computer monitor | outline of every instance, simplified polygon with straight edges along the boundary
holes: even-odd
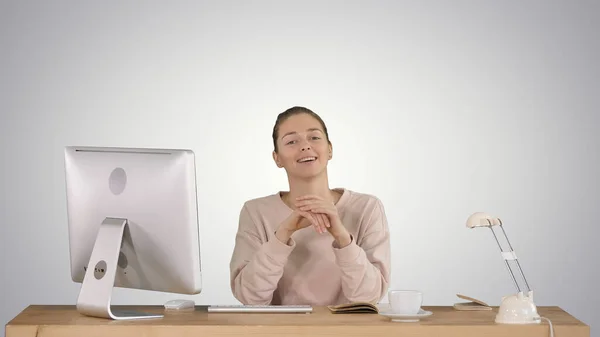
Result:
[[[192,150],[181,150],[69,146],[65,148],[66,189],[71,277],[74,282],[82,283],[77,302],[77,310],[84,315],[114,319],[158,318],[164,315],[117,310],[110,307],[113,287],[128,288],[182,294],[197,294],[201,292],[201,267],[196,186],[195,156]]]

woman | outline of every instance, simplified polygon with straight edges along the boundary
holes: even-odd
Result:
[[[330,189],[328,183],[327,164],[332,157],[332,147],[325,124],[317,114],[304,107],[293,107],[278,115],[273,131],[273,158],[277,166],[286,170],[289,184],[289,192],[280,192],[245,202],[240,213],[238,230],[230,266],[230,278],[233,294],[242,304],[283,305],[332,305],[359,301],[377,303],[387,291],[390,274],[390,248],[388,227],[383,205],[376,197],[342,188]]]

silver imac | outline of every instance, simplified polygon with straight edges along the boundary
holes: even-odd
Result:
[[[65,148],[65,164],[70,263],[72,281],[82,283],[77,302],[77,310],[84,315],[114,319],[160,318],[164,315],[116,310],[110,307],[113,287],[117,287],[183,294],[197,294],[201,292],[201,267],[196,186],[195,154],[190,150],[144,149],[70,146]]]

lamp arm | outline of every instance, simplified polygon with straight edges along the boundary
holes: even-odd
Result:
[[[512,278],[514,284],[518,292],[521,293],[524,291],[519,286],[513,271],[509,263],[510,260],[514,260],[516,263],[521,276],[524,280],[528,295],[530,292],[531,294],[531,289],[525,277],[522,269],[506,233],[504,230],[502,223],[500,219],[498,219],[499,223],[498,225],[502,230],[502,231],[510,250],[508,251],[504,251],[501,246],[497,236],[493,229],[493,226],[488,226],[492,232],[500,250],[505,263],[509,271]]]
[[[514,254],[514,259],[518,267],[520,274],[524,281],[527,288],[528,292],[531,292],[531,289],[526,279],[523,271],[517,258],[513,248],[504,230],[502,223],[502,221],[498,218],[499,224],[500,222],[500,227],[506,239],[510,249],[512,253],[513,256]]]

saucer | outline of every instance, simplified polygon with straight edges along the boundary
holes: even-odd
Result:
[[[380,315],[390,318],[392,322],[418,322],[422,318],[432,315],[432,312],[421,309],[417,314],[405,314],[395,313],[389,310],[385,311],[379,312]]]

